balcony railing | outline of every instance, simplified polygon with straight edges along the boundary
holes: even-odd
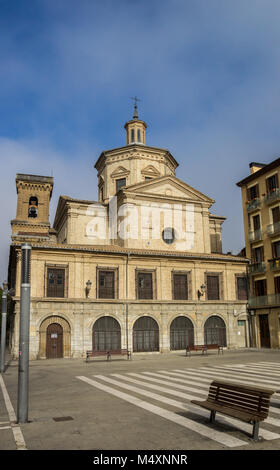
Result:
[[[263,236],[263,231],[260,229],[257,230],[249,232],[249,242],[253,242],[257,241],[262,240]]]
[[[270,294],[268,295],[252,297],[249,297],[248,302],[249,307],[253,307],[272,306],[279,306],[280,308],[280,294]]]
[[[267,234],[270,236],[272,236],[276,234],[280,233],[280,222],[276,222],[278,223],[271,224],[267,226]]]
[[[256,209],[260,206],[260,198],[256,198],[248,202],[247,203],[247,212],[250,212]]]
[[[280,270],[280,258],[275,258],[270,260],[269,259],[270,269],[270,270],[275,271]]]
[[[266,271],[266,267],[265,262],[259,262],[257,263],[256,263],[249,265],[249,270],[250,274],[262,273]]]
[[[275,188],[275,189],[271,191],[265,195],[264,200],[265,204],[269,205],[269,204],[274,202],[280,199],[280,190],[279,188]]]

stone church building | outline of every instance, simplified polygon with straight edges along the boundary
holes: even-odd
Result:
[[[9,266],[9,287],[15,287],[12,345],[13,356],[18,358],[21,261],[21,246],[24,241],[31,244],[31,286],[30,359],[85,357],[86,350],[96,350],[128,348],[134,354],[144,353],[177,352],[185,349],[188,344],[217,343],[228,348],[249,347],[249,325],[246,311],[247,299],[246,271],[248,260],[242,257],[222,253],[221,228],[225,218],[209,212],[215,201],[176,177],[177,162],[169,150],[146,145],[146,123],[138,118],[138,110],[135,104],[133,118],[125,124],[127,145],[102,152],[95,164],[98,181],[98,201],[79,200],[64,195],[60,196],[53,225],[49,221],[49,205],[53,188],[53,177],[24,174],[16,174],[17,206],[16,217],[11,221],[12,231]]]

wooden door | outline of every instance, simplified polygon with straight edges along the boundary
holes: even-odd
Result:
[[[47,330],[46,353],[46,358],[54,359],[57,358],[62,358],[63,356],[63,330],[62,326],[57,323],[53,323],[48,326]]]
[[[268,315],[266,314],[262,315],[259,315],[260,336],[260,343],[261,347],[268,348],[270,348],[271,347],[270,342],[270,337],[269,324]]]

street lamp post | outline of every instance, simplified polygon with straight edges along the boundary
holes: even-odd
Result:
[[[17,413],[18,423],[24,423],[28,421],[28,404],[29,382],[29,337],[30,315],[30,270],[31,248],[29,244],[25,243],[21,248],[22,254],[21,285],[20,310],[20,326],[19,349],[18,381],[18,400]]]
[[[7,313],[7,305],[8,285],[6,281],[3,283],[2,302],[2,311],[1,332],[1,373],[4,373],[5,367],[5,359],[6,339],[6,333]]]

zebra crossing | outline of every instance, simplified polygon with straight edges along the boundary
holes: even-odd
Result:
[[[261,423],[259,435],[266,441],[280,439],[280,364],[271,362],[256,362],[258,363],[234,364],[193,368],[189,367],[181,369],[161,370],[154,372],[148,371],[139,373],[133,372],[128,372],[124,374],[112,373],[107,375],[97,374],[91,377],[77,376],[76,378],[93,387],[134,405],[180,426],[229,448],[245,446],[251,443],[245,433],[252,435],[252,425],[240,421],[236,419],[217,413],[215,424],[209,424],[209,412],[189,402],[193,400],[206,399],[211,381],[219,378],[227,379],[232,382],[265,387],[277,390],[272,397],[270,406],[269,417]]]

